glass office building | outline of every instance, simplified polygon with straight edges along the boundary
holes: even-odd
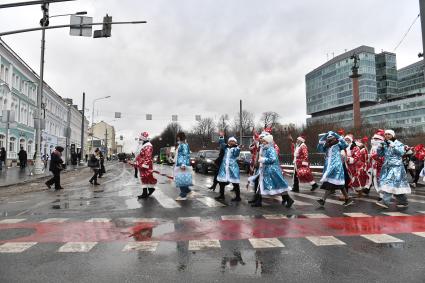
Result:
[[[376,66],[376,79],[378,99],[381,101],[387,101],[390,99],[396,98],[398,94],[397,77],[396,54],[388,52],[383,52],[375,56]]]
[[[398,97],[404,97],[409,96],[420,93],[425,93],[424,69],[424,61],[422,60],[420,61],[405,67],[398,70]]]

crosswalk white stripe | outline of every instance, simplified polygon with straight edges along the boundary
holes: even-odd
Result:
[[[199,222],[201,221],[201,218],[199,217],[179,217],[178,220],[178,222],[192,221]]]
[[[69,218],[47,218],[49,219],[45,219],[39,222],[43,223],[61,223],[65,222],[69,220]]]
[[[95,223],[107,223],[111,221],[109,218],[92,218],[87,220],[84,222]]]
[[[197,201],[199,201],[205,205],[209,207],[225,207],[226,205],[222,203],[217,201],[214,199],[210,197],[203,196],[203,197],[196,198]]]
[[[201,250],[215,248],[221,248],[220,241],[218,240],[190,240],[188,250],[191,251]]]
[[[0,246],[0,253],[20,253],[24,251],[37,244],[37,242],[8,242],[1,245]]]
[[[395,237],[391,236],[387,234],[369,234],[367,235],[361,235],[361,237],[365,238],[375,243],[391,243],[404,242],[404,241]]]
[[[156,190],[156,192],[152,195],[160,204],[162,206],[165,208],[180,208],[181,206],[181,205],[171,198],[166,195],[161,191],[160,190]]]
[[[356,218],[357,217],[371,217],[370,215],[363,213],[342,213],[347,216]]]
[[[425,214],[425,211],[417,211],[418,213]]]
[[[58,252],[88,252],[98,243],[96,242],[68,242],[59,248]]]
[[[389,216],[409,216],[411,215],[399,212],[383,212],[381,213]]]
[[[268,215],[264,215],[262,216],[266,219],[287,219],[287,216],[282,214],[266,214]]]
[[[135,251],[139,251],[152,252],[156,251],[158,244],[159,246],[159,241],[143,241],[141,242],[133,242],[129,243],[124,247],[122,251],[124,252]]]
[[[283,243],[279,240],[276,238],[250,238],[249,241],[253,248],[257,249],[266,248],[281,248],[285,247]]]
[[[324,214],[320,213],[313,213],[309,214],[301,214],[307,218],[330,218],[330,217]]]
[[[323,246],[342,245],[347,245],[344,242],[332,236],[308,236],[305,238],[314,244],[314,245],[319,246]]]
[[[155,218],[142,218],[128,217],[126,218],[120,218],[117,220],[131,223],[153,223],[162,221],[161,219]]]
[[[250,216],[238,215],[225,215],[221,216],[221,219],[224,220],[249,220],[250,218]]]
[[[424,237],[425,239],[425,232],[413,232],[412,234],[422,237]]]
[[[309,199],[316,200],[316,201],[321,198],[317,196],[313,196],[306,194],[301,193],[297,193],[293,196],[301,197]],[[330,203],[343,206],[343,203],[344,202],[331,199],[328,198],[326,201],[328,203]]]
[[[27,219],[3,219],[5,220],[1,220],[0,223],[1,224],[14,224],[22,222],[26,220]]]

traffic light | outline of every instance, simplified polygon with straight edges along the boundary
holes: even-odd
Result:
[[[111,32],[112,24],[111,26],[112,20],[112,16],[108,16],[108,14],[104,17],[103,22],[103,26],[102,30],[95,30],[94,33],[93,37],[96,38],[106,37],[111,37]]]
[[[41,8],[43,12],[43,17],[40,21],[40,25],[43,27],[45,27],[49,26],[49,3],[45,3],[41,5]]]

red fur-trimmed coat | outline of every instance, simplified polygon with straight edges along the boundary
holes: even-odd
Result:
[[[311,170],[309,166],[310,166],[308,155],[308,147],[303,143],[298,146],[295,147],[294,152],[294,171],[296,171],[298,178],[300,183],[310,183],[314,181],[314,179]]]
[[[255,164],[257,160],[257,156],[259,153],[259,143],[257,142],[253,142],[255,143],[251,144],[249,148],[251,153],[250,170],[249,175],[252,176],[255,172]]]
[[[355,188],[360,188],[360,183],[358,178],[359,176],[359,172],[357,163],[359,162],[360,156],[360,150],[358,146],[354,146],[351,144],[350,146],[346,148],[343,152],[345,162],[350,179],[350,187]]]
[[[152,143],[148,142],[144,144],[143,144],[141,148],[140,153],[137,155],[135,165],[139,170],[140,174],[140,178],[142,182],[142,186],[145,187],[151,187],[157,183],[157,180],[154,178],[153,173],[153,157],[152,159],[153,152],[153,148]]]
[[[358,186],[352,186],[354,187],[366,188],[369,183],[369,181],[370,175],[368,174],[370,166],[369,159],[369,154],[367,148],[361,148],[359,151],[359,158],[356,164],[357,172],[358,176],[356,184],[354,184]]]

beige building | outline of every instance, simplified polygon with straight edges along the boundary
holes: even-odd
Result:
[[[107,157],[111,157],[112,155],[117,153],[117,145],[115,139],[115,131],[114,127],[110,125],[103,121],[100,122],[93,125],[93,130],[91,127],[89,130],[89,136],[87,149],[88,149],[90,153],[93,152],[93,148],[99,147],[104,153]],[[93,137],[93,147],[91,146],[92,142]]]

